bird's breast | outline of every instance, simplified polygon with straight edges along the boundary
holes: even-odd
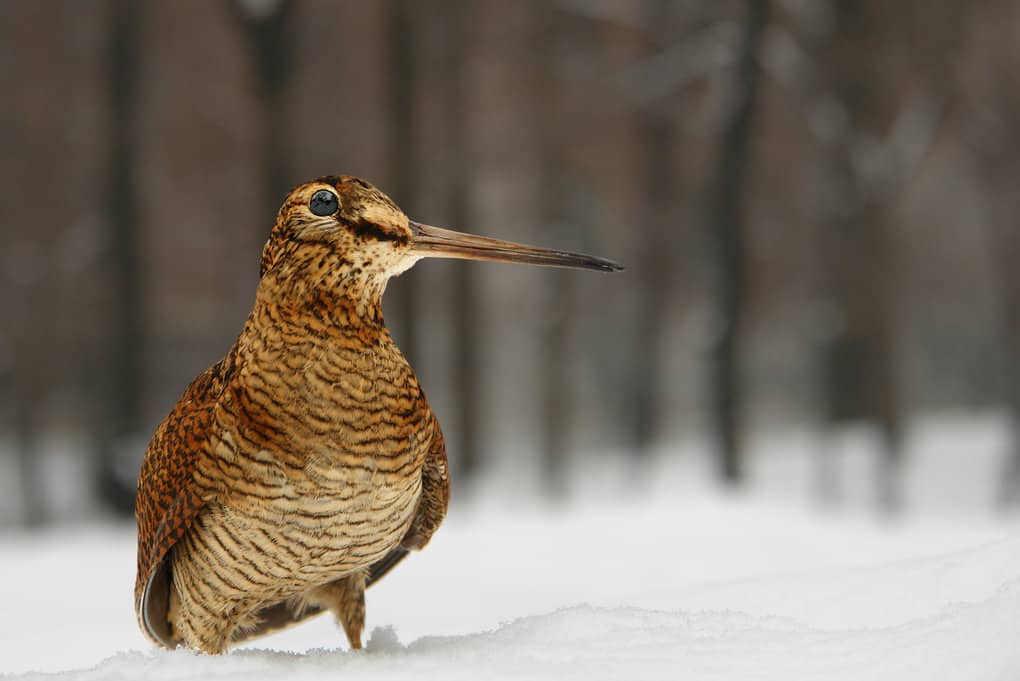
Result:
[[[222,535],[229,535],[243,560],[224,569],[252,570],[245,562],[255,562],[259,573],[271,577],[284,591],[322,582],[369,565],[382,557],[402,539],[413,519],[421,491],[421,471],[432,435],[428,410],[416,380],[401,356],[366,352],[325,353],[314,349],[288,358],[265,358],[264,367],[256,356],[242,374],[242,383],[223,401],[208,474],[219,501],[202,524]]]

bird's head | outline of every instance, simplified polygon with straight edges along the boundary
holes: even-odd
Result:
[[[299,185],[290,192],[281,208],[262,257],[262,275],[272,272],[298,273],[320,286],[357,288],[373,296],[381,296],[387,280],[407,270],[423,257],[438,257],[507,262],[608,271],[619,271],[623,266],[603,258],[503,241],[430,226],[410,220],[391,199],[366,181],[351,176],[327,176]]]

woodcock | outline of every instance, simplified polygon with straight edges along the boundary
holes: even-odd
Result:
[[[415,375],[385,327],[380,302],[388,280],[426,257],[448,257],[613,271],[623,269],[613,261],[464,234],[411,221],[389,198],[365,181],[350,176],[330,176],[302,184],[288,194],[264,248],[254,306],[236,343],[222,360],[196,378],[152,436],[141,467],[136,506],[138,533],[136,612],[142,631],[158,645],[221,653],[233,644],[331,610],[354,648],[360,647],[365,614],[364,591],[412,551],[425,546],[445,516],[449,493],[447,459],[442,432]]]

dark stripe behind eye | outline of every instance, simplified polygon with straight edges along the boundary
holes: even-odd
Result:
[[[403,234],[388,232],[384,230],[376,224],[366,221],[362,219],[350,226],[352,230],[357,236],[369,237],[384,241],[391,241],[403,244],[408,243],[408,237]]]

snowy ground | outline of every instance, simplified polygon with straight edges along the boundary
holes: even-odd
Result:
[[[863,504],[851,503],[841,511],[812,507],[800,483],[809,479],[807,447],[773,439],[773,460],[756,472],[755,492],[734,497],[712,492],[696,456],[659,468],[651,484],[629,486],[648,491],[639,499],[618,490],[619,467],[603,461],[567,504],[551,505],[521,491],[527,484],[505,480],[514,468],[506,467],[483,493],[454,500],[450,519],[427,550],[409,560],[368,594],[368,648],[353,655],[339,644],[343,637],[326,617],[221,657],[153,651],[136,630],[131,601],[134,564],[133,527],[81,527],[34,535],[0,534],[0,599],[8,616],[0,620],[0,670],[24,679],[391,679],[395,678],[706,679],[891,679],[1011,680],[1020,676],[1020,519],[993,514],[990,503],[998,461],[989,427],[971,425],[940,436],[938,427],[923,434],[910,480],[928,481],[909,490],[910,511],[894,524],[881,520]]]

